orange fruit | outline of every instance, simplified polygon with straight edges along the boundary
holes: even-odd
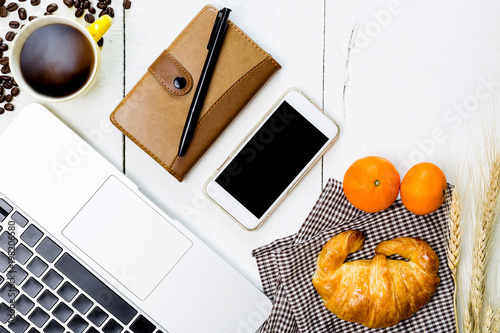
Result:
[[[401,199],[405,207],[414,214],[421,215],[425,215],[433,212],[439,208],[444,201],[447,184],[446,178],[442,170],[434,164],[427,162],[415,164],[404,177],[401,184]]]
[[[368,213],[372,213],[384,210],[394,203],[399,193],[400,181],[400,177],[398,172],[391,162],[384,158],[373,156],[369,156],[356,161],[349,167],[344,176],[343,185],[344,192],[349,202],[355,207]]]

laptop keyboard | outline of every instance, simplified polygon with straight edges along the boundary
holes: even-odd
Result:
[[[119,295],[83,265],[52,238],[4,198],[0,198],[0,332],[29,333],[43,332],[48,333],[74,332],[79,333],[162,333],[153,322],[126,300]],[[15,238],[10,232],[15,227]]]

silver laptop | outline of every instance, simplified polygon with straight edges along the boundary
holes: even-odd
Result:
[[[235,332],[244,333],[257,331],[270,313],[271,305],[269,299],[225,262],[180,223],[170,218],[138,191],[138,187],[107,161],[49,111],[39,104],[29,104],[0,136],[0,332],[103,332],[107,333],[130,332],[136,333],[179,332]]]

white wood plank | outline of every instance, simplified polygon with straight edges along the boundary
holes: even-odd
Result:
[[[126,174],[140,185],[142,190],[167,212],[182,222],[231,264],[255,284],[261,285],[255,263],[250,251],[275,239],[296,232],[319,195],[321,180],[321,168],[318,164],[284,202],[260,230],[250,233],[243,230],[221,211],[208,201],[202,193],[205,182],[238,143],[287,88],[297,86],[320,104],[322,99],[323,51],[323,1],[302,2],[298,1],[233,1],[220,1],[219,6],[225,5],[233,9],[231,19],[268,52],[272,54],[283,67],[250,103],[226,131],[190,172],[184,182],[179,183],[141,150],[128,140],[126,147]],[[126,22],[127,49],[126,66],[127,90],[131,89],[153,60],[167,47],[190,20],[206,4],[200,0],[182,4],[160,1],[150,2],[133,2],[133,10],[127,13]],[[150,28],[153,21],[155,28]]]
[[[105,36],[105,43],[101,52],[102,62],[97,82],[82,95],[70,101],[58,103],[42,103],[93,146],[97,150],[107,158],[122,171],[123,157],[123,142],[122,135],[112,125],[109,120],[109,115],[122,98],[123,92],[123,61],[124,57],[123,48],[123,18],[121,4],[117,2],[114,6],[116,15],[112,26]],[[0,116],[0,132],[13,120],[24,106],[37,101],[26,93],[22,92],[14,101],[16,109],[14,112],[7,112]],[[31,6],[29,1],[19,3],[20,7],[25,7],[29,15],[43,16],[46,7],[50,2],[44,2],[36,7]],[[59,7],[55,14],[73,18],[86,27],[90,25],[81,18],[77,20],[74,15],[74,9],[69,9],[60,1],[54,1]],[[0,19],[2,38],[9,29],[8,21],[18,19],[17,11],[9,14],[8,19]]]
[[[326,109],[342,123],[341,137],[332,153],[325,156],[324,169],[325,177],[331,176],[341,180],[346,169],[355,159],[369,155],[380,155],[388,158],[397,166],[402,178],[410,166],[423,160],[433,162],[441,166],[451,182],[464,152],[471,149],[469,141],[478,141],[482,137],[477,108],[473,108],[476,92],[483,96],[491,95],[489,80],[493,85],[498,81],[500,38],[498,17],[500,6],[497,2],[487,1],[472,2],[468,1],[423,1],[415,2],[382,0],[367,2],[337,1],[327,0],[326,17],[326,34],[325,95]],[[461,267],[462,277],[471,275],[465,264],[471,260],[469,251],[461,257]],[[350,53],[345,51],[353,31],[358,34]],[[459,288],[462,293],[468,290],[468,279],[460,279]],[[470,244],[471,233],[469,229],[464,244]],[[493,262],[498,261],[499,251],[494,251]],[[467,175],[468,169],[461,172]]]

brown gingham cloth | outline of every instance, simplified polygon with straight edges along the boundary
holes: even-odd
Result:
[[[341,182],[330,179],[317,202],[298,233],[275,241],[270,244],[254,250],[253,255],[256,259],[265,294],[274,302],[271,314],[261,330],[262,333],[300,333],[353,332],[444,333],[455,332],[455,317],[453,304],[454,282],[447,261],[448,210],[451,199],[451,186],[448,187],[445,203],[434,213],[424,216],[418,216],[408,212],[399,199],[386,210],[373,214],[365,213],[353,207],[344,196]],[[429,243],[439,257],[440,265],[438,274],[441,280],[440,285],[428,304],[407,319],[392,327],[374,330],[358,324],[341,320],[325,308],[321,298],[312,285],[312,277],[315,271],[317,257],[325,243],[336,234],[349,230],[360,230],[366,236],[364,248],[348,257],[347,261],[373,258],[376,245],[382,241],[400,237],[418,237]]]

